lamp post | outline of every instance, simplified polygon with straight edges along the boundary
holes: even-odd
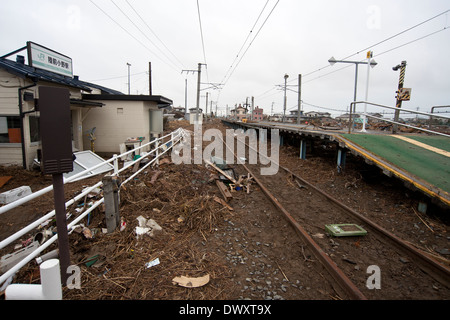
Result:
[[[331,57],[328,61],[332,66],[336,63],[351,63],[355,64],[355,78],[354,93],[354,97],[353,101],[355,102],[357,97],[357,89],[358,69],[358,65],[361,64],[370,64],[370,67],[374,68],[377,64],[378,63],[374,61],[376,60],[371,59],[369,63],[369,61],[353,61],[337,60],[333,57]],[[349,118],[350,123],[349,128],[349,133],[351,133],[352,115],[352,111],[350,107]],[[357,105],[354,105],[354,109],[355,107]],[[367,97],[367,93],[366,91],[366,95]]]
[[[286,105],[287,101],[286,92],[287,84],[287,80],[289,76],[286,73],[284,76],[285,85],[284,86],[284,104],[283,117],[282,122],[286,121],[285,120]]]

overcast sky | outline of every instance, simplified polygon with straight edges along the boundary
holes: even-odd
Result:
[[[185,106],[185,78],[188,84],[188,108],[196,106],[197,74],[181,70],[196,70],[199,63],[203,63],[201,77],[202,86],[200,107],[205,109],[207,92],[220,113],[254,97],[256,106],[262,107],[266,113],[283,111],[283,94],[284,74],[288,75],[287,112],[297,107],[297,74],[302,74],[302,89],[303,111],[328,111],[334,115],[343,114],[353,98],[355,65],[338,63],[331,67],[327,61],[332,56],[339,60],[363,61],[368,50],[372,50],[377,66],[370,70],[368,101],[394,106],[399,74],[391,69],[403,60],[407,61],[404,87],[412,88],[411,101],[403,102],[403,107],[428,111],[435,105],[450,105],[450,11],[450,2],[446,0],[371,1],[355,0],[319,0],[311,1],[289,0],[108,0],[50,1],[18,0],[10,1],[0,0],[0,56],[26,45],[26,41],[33,41],[72,58],[74,73],[82,79],[128,93],[127,63],[131,64],[131,94],[148,94],[148,63],[152,63],[153,94],[162,95],[173,100],[175,106]],[[364,100],[366,95],[367,65],[359,65],[358,100]],[[208,82],[219,85],[212,89]],[[370,112],[382,110],[369,108]]]

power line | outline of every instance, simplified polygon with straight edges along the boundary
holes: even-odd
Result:
[[[379,54],[376,55],[379,56],[383,54],[387,53],[402,47],[418,41],[426,38],[433,35],[443,31],[449,28],[447,26],[443,28],[416,39],[408,42],[401,45],[385,51]]]
[[[378,57],[384,54],[395,50],[405,46],[424,39],[428,37],[436,34],[445,30],[449,29],[450,28],[446,26],[446,27],[430,33],[424,36],[415,39],[411,41],[407,42],[403,44],[387,50],[376,55],[376,57]],[[345,66],[330,72],[304,82],[303,84],[306,84],[313,81],[318,79],[329,75],[340,71],[347,68],[351,67],[353,65],[347,65]],[[359,60],[361,61],[365,60],[363,59],[364,60]]]
[[[449,12],[450,10],[447,10],[433,17],[419,23],[400,32],[383,40],[376,43],[358,51],[340,60],[344,60],[367,50],[374,47],[379,45],[392,39],[409,31],[418,27],[443,15]],[[303,77],[306,77],[317,72],[321,71],[331,66],[329,64],[325,66],[311,72],[304,74]],[[294,79],[290,81],[294,81],[296,79]],[[443,28],[446,29],[447,27]],[[379,53],[378,56],[380,55]]]
[[[127,3],[136,14],[147,27],[150,31],[161,43],[167,50],[180,64],[184,69],[184,65],[183,64],[178,58],[165,44],[157,35],[142,17],[129,2],[130,1],[126,0]]]
[[[167,62],[163,60],[149,48],[141,41],[138,39],[126,29],[118,22],[106,12],[92,0],[89,1],[95,6],[104,14],[109,18],[116,24],[131,37],[135,40],[151,53],[155,55],[157,57],[163,62],[165,63],[173,69],[178,72],[177,68],[176,70],[172,65],[167,64]]]
[[[226,84],[231,77],[234,72],[238,66],[249,49],[257,37],[267,21],[271,15],[278,4],[279,2],[279,0],[277,0],[277,1],[268,15],[258,30],[256,34],[251,41],[236,65],[226,80],[225,79],[224,85]]]
[[[171,63],[173,63],[166,53],[157,46],[136,24],[118,5],[112,0],[111,1],[114,5],[138,30],[146,39],[150,41],[150,43],[154,45]],[[161,58],[157,56],[158,58],[162,60]],[[176,66],[176,64],[173,65]]]
[[[340,60],[344,60],[349,58],[362,52],[364,52],[369,49],[383,43],[392,39],[398,36],[424,24],[435,19],[436,18],[441,16],[445,14],[450,11],[450,10],[447,10],[437,15],[422,22],[417,24],[398,33],[379,42],[363,49],[358,51],[355,53],[349,56],[342,59]]]
[[[209,77],[207,67],[207,63],[205,47],[204,41],[202,24],[201,19],[200,8],[199,4],[199,0],[197,0],[197,7],[198,15],[200,30],[201,39],[203,52],[204,59],[204,63],[206,66],[206,71],[208,83],[209,83]]]
[[[104,81],[116,79],[125,78],[129,76],[127,75],[123,76],[119,76],[107,78],[92,80],[88,80],[92,82]],[[142,71],[144,72],[135,73],[130,75],[130,76],[134,76],[142,74],[147,73],[147,71]]]
[[[267,0],[264,6],[254,24],[246,38],[238,52],[234,60],[227,71],[224,77],[223,78],[222,82],[223,84],[226,78],[227,78],[228,74],[239,57],[245,45],[252,34],[253,30],[258,22],[265,9],[267,5],[270,0]]]

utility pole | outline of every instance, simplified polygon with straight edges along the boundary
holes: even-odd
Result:
[[[254,120],[253,118],[254,104],[254,98],[252,95],[251,102],[251,118],[252,122]]]
[[[151,62],[149,62],[149,94],[151,97],[152,93],[152,73]]]
[[[186,120],[186,116],[188,112],[187,101],[187,77],[185,80],[185,118]]]
[[[300,117],[302,112],[301,109],[301,90],[302,76],[300,73],[298,76],[298,109],[297,120],[297,124],[300,124]]]
[[[200,89],[201,71],[201,67],[202,63],[198,63],[198,70],[182,70],[182,74],[184,72],[190,73],[188,72],[193,72],[193,73],[197,72],[198,74],[197,87],[197,91],[196,108],[196,114],[197,112],[196,119],[198,123],[199,117],[199,112],[200,94]],[[206,67],[206,64],[202,64],[205,65]]]
[[[128,95],[130,95],[130,68],[131,64],[129,63],[127,63],[128,69]]]
[[[406,68],[406,61],[402,61],[401,64],[398,65],[392,68],[394,69],[392,70],[396,71],[400,69],[400,74],[399,78],[398,89],[396,99],[396,108],[394,118],[394,122],[398,122],[401,105],[402,105],[401,92],[400,92],[403,87]],[[393,124],[392,132],[394,135],[397,131],[398,127],[396,123]]]
[[[286,73],[284,77],[285,82],[284,89],[284,104],[283,115],[282,122],[286,121],[285,120],[285,116],[287,100],[286,94],[287,84],[287,78],[289,77]]]
[[[206,109],[205,113],[206,117],[206,122],[208,119],[208,94],[209,94],[207,91],[206,96]],[[211,110],[212,112],[212,107]]]

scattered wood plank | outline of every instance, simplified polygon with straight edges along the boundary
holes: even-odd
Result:
[[[215,199],[213,200],[221,204],[226,207],[231,211],[234,211],[233,207],[232,207],[226,202],[220,198],[219,198],[216,196],[215,195],[213,199]]]
[[[208,160],[204,160],[205,162],[206,163],[211,166],[216,170],[226,177],[228,179],[234,183],[237,184],[237,181],[232,177],[227,174],[222,170],[215,165],[209,161]]]
[[[4,186],[12,177],[13,176],[1,176],[0,179],[0,188]]]
[[[233,198],[232,194],[231,193],[228,189],[223,182],[217,179],[218,180],[215,180],[218,187],[225,200],[227,202]]]

